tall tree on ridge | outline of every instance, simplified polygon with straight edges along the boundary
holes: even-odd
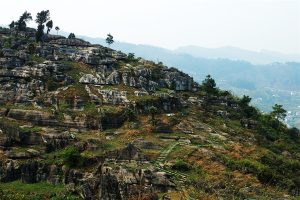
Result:
[[[55,28],[56,32],[57,30],[57,34],[58,36],[58,32],[60,29],[57,25]]]
[[[68,37],[68,39],[72,39],[76,38],[75,34],[74,33],[70,33]]]
[[[108,34],[107,35],[106,42],[109,46],[114,43],[113,37],[110,33]]]
[[[11,29],[15,27],[15,22],[13,20],[9,25],[10,30]]]
[[[26,30],[27,24],[25,24],[29,21],[33,19],[32,18],[31,13],[30,13],[26,11],[20,16],[20,17],[18,21],[13,24],[17,27],[18,32],[19,31],[24,31]]]
[[[51,20],[46,23],[47,31],[47,33],[48,35],[50,31],[53,27],[53,21]]]
[[[36,35],[36,40],[38,41],[42,41],[42,39],[44,35],[44,26],[45,28],[44,23],[46,23],[50,18],[50,14],[49,10],[47,10],[43,11],[45,10],[42,11],[38,13],[37,12],[36,20],[35,20],[38,25]]]
[[[276,117],[274,118],[284,120],[287,115],[286,116],[287,111],[284,109],[282,105],[275,104],[272,108],[274,110],[271,112],[271,116]]]

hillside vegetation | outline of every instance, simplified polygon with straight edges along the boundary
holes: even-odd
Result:
[[[0,29],[0,147],[0,199],[20,200],[29,199],[148,199],[298,199],[300,194],[300,149],[299,130],[295,128],[288,128],[282,121],[286,114],[281,105],[275,105],[270,113],[264,114],[250,104],[251,98],[247,96],[239,98],[227,91],[220,90],[212,77],[208,76],[200,83],[196,83],[193,78],[175,68],[170,68],[161,63],[152,62],[99,45],[93,45],[72,35],[69,39],[58,35],[44,34],[26,27],[20,31],[15,27]]]

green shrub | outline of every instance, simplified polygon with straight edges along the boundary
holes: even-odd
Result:
[[[57,90],[60,86],[60,84],[51,77],[52,78],[47,79],[46,84],[46,86],[49,91],[53,91]]]
[[[178,159],[172,167],[172,169],[184,172],[189,171],[191,168],[191,166],[187,163],[184,161],[180,159]]]
[[[291,160],[285,159],[281,156],[277,156],[272,154],[268,154],[261,157],[260,162],[248,159],[234,160],[227,156],[223,155],[219,156],[223,162],[226,166],[233,170],[239,170],[247,173],[251,173],[257,176],[258,179],[261,183],[274,185],[282,187],[294,191],[299,190],[300,179],[294,177],[299,177],[300,173],[300,162],[297,160]]]
[[[11,47],[12,42],[12,38],[10,36],[8,39],[7,37],[4,41],[4,48],[6,48],[10,49]]]
[[[275,174],[274,171],[269,168],[266,168],[264,169],[259,173],[257,177],[260,182],[265,183],[270,183],[268,184],[274,183]]]
[[[266,167],[266,166],[261,163],[254,160],[247,159],[235,160],[229,157],[224,155],[219,155],[220,158],[226,166],[233,170],[239,170],[248,173],[258,174],[262,172]]]
[[[22,133],[28,133],[28,132],[32,133],[36,133],[41,131],[43,129],[40,127],[21,127],[20,130]]]
[[[28,45],[28,49],[30,54],[34,54],[36,51],[36,44],[35,43],[31,43]]]
[[[263,155],[260,160],[267,167],[259,174],[258,175],[258,179],[263,183],[265,183],[279,186],[288,189],[293,192],[298,192],[300,189],[299,185],[300,181],[299,176],[300,178],[300,163],[298,160],[288,159],[282,156],[279,156],[275,154],[271,153],[269,154]]]
[[[179,123],[181,121],[177,118],[179,117],[174,116],[170,116],[169,118],[169,122],[171,126],[173,126]]]
[[[88,118],[89,119],[98,121],[101,117],[101,113],[98,112],[98,108],[95,103],[92,103],[91,102],[87,103],[84,107],[84,112]]]
[[[135,54],[133,53],[129,53],[127,57],[129,61],[134,61],[135,59]]]
[[[84,110],[89,111],[93,111],[97,110],[97,108],[95,104],[94,103],[90,103],[90,102],[86,104],[84,108]]]
[[[62,101],[60,102],[59,103],[59,109],[61,112],[65,112],[67,108],[68,109],[70,106],[67,102],[63,101]]]
[[[135,121],[137,119],[137,115],[135,111],[129,108],[127,108],[123,111],[125,112],[123,113],[125,117],[128,121]]]
[[[289,129],[288,133],[291,138],[291,139],[295,140],[299,139],[300,133],[299,129],[298,129],[294,127],[294,128]]]
[[[62,154],[63,162],[65,164],[70,167],[79,167],[84,165],[85,159],[83,156],[81,156],[80,152],[77,147],[73,146],[69,146],[64,150]]]
[[[42,63],[46,60],[42,57],[35,55],[31,55],[29,59],[29,63],[31,60],[31,62]]]
[[[29,198],[25,198],[27,197],[23,194],[20,194],[16,192],[12,193],[1,190],[0,191],[0,199],[3,200],[29,200]]]
[[[158,65],[160,66],[155,66],[152,70],[151,78],[154,80],[159,80],[163,78],[163,73],[161,73],[163,68],[163,65]]]

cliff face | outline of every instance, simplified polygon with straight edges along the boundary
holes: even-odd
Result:
[[[297,148],[288,140],[284,140],[281,132],[275,136],[271,134],[272,127],[268,129],[257,119],[264,118],[253,107],[241,104],[239,99],[227,92],[216,89],[211,94],[194,82],[192,77],[174,68],[168,68],[162,64],[133,57],[106,47],[91,44],[80,39],[67,39],[61,36],[46,35],[43,43],[35,43],[35,29],[17,33],[13,30],[0,28],[0,182],[4,183],[0,189],[9,194],[8,185],[18,182],[38,185],[46,182],[57,187],[65,187],[63,195],[56,198],[66,198],[73,195],[77,198],[90,199],[156,199],[160,196],[165,199],[231,198],[255,198],[260,197],[283,198],[299,195],[299,184],[289,173],[284,175],[280,169],[270,172],[272,163],[268,161],[273,155],[275,160],[281,158],[274,156],[274,145],[281,145],[277,153],[288,156],[289,161],[282,159],[283,163],[293,162],[294,172],[299,176]],[[41,193],[40,199],[51,199],[48,194]],[[28,194],[28,199],[37,197],[31,190]],[[276,191],[277,183],[282,185],[283,191]],[[282,125],[280,131],[287,132],[287,128]],[[258,135],[265,130],[269,135]],[[290,144],[295,149],[287,148]],[[267,137],[273,136],[273,141]]]

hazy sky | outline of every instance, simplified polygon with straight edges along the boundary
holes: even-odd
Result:
[[[58,25],[63,31],[72,32],[78,35],[84,35],[94,37],[105,37],[109,31],[114,36],[116,40],[129,42],[139,44],[147,44],[164,47],[171,49],[181,46],[188,45],[195,45],[212,48],[224,46],[233,46],[253,50],[259,50],[264,49],[287,53],[300,53],[300,0],[146,0],[59,0],[1,0],[0,17],[0,24],[7,24],[16,19],[26,10],[32,13],[35,18],[37,12],[44,9],[49,9],[54,25]],[[36,26],[33,22],[30,26]]]

